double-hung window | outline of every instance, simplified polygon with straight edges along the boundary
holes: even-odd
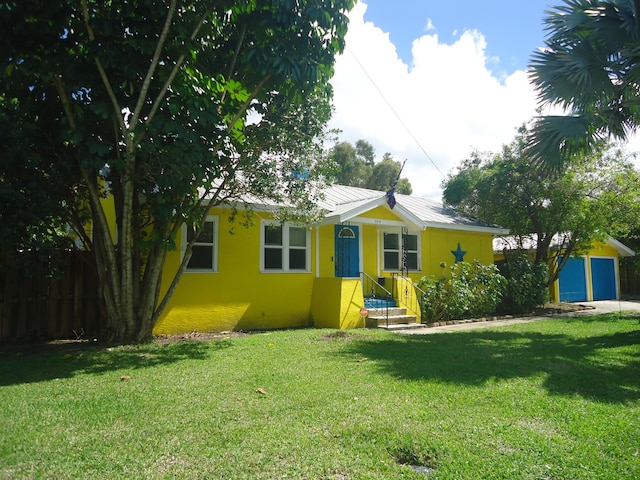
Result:
[[[418,235],[406,233],[404,234],[393,232],[385,232],[383,235],[383,271],[400,271],[404,269],[411,271],[420,271],[419,258],[419,242]]]
[[[193,245],[191,257],[186,267],[186,271],[193,272],[217,272],[218,267],[217,262],[217,250],[218,218],[214,216],[208,216],[202,226],[202,229],[197,239]],[[186,226],[183,231],[183,255],[186,250],[186,245],[194,239],[195,232],[192,226]]]
[[[310,268],[310,240],[308,230],[304,227],[293,225],[287,223],[283,224],[272,222],[263,222],[261,235],[262,267],[262,271],[295,272],[307,272]]]

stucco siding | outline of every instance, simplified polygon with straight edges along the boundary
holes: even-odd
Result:
[[[360,315],[360,310],[364,304],[361,282],[357,279],[325,278],[320,278],[315,280],[311,306],[311,318],[314,326],[320,328],[330,328],[343,329],[356,328],[364,326],[364,321]]]
[[[155,334],[166,334],[196,331],[214,331],[301,327],[310,325],[310,307],[315,275],[315,232],[313,228],[308,229],[310,237],[310,271],[302,273],[261,273],[260,268],[260,223],[256,217],[255,225],[248,228],[229,222],[227,212],[212,210],[212,214],[219,214],[218,249],[218,271],[214,273],[201,273],[185,272],[166,310],[154,329]],[[163,290],[167,288],[181,260],[181,239],[178,239],[178,251],[169,252],[164,272]],[[233,234],[229,233],[233,227]]]
[[[466,252],[463,258],[465,262],[473,263],[476,259],[486,266],[493,263],[492,235],[485,233],[432,228],[427,228],[423,234],[422,239],[422,266],[424,275],[441,275],[442,271],[440,264],[444,262],[448,266],[455,264],[455,255],[451,252],[456,250],[459,244],[462,251]]]

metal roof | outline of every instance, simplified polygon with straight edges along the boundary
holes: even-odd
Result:
[[[496,225],[480,221],[465,215],[436,201],[424,198],[400,194],[395,194],[396,204],[392,211],[405,221],[410,222],[423,229],[428,227],[488,232],[496,234],[505,234],[509,231]],[[386,193],[374,190],[340,185],[333,185],[324,191],[324,198],[319,205],[327,212],[325,216],[328,221],[332,220],[343,221],[349,220],[364,212],[380,206],[388,207]]]
[[[537,234],[533,234],[525,236],[519,237],[514,236],[500,237],[493,238],[493,248],[494,252],[500,252],[505,249],[510,250],[519,248],[523,248],[527,250],[532,250],[536,248],[537,244]],[[609,235],[603,243],[613,248],[618,252],[620,256],[636,256],[634,251]],[[570,237],[570,233],[554,234],[551,242],[550,247],[556,249],[561,247]]]
[[[436,201],[424,198],[395,193],[396,204],[392,210],[387,203],[386,192],[362,188],[339,185],[332,185],[323,190],[318,205],[324,213],[323,224],[357,221],[357,217],[380,206],[389,209],[400,221],[413,225],[419,229],[436,228],[462,230],[489,233],[496,235],[505,235],[509,233],[507,229],[469,217]],[[271,200],[266,201],[252,196],[246,195],[238,202],[250,204],[257,209],[274,210],[282,206]]]

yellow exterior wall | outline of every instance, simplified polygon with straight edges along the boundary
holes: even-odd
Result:
[[[154,334],[172,334],[196,331],[221,331],[289,328],[312,326],[341,329],[361,327],[365,324],[359,312],[364,303],[360,279],[335,279],[335,225],[325,225],[308,228],[310,247],[310,271],[302,273],[260,273],[260,220],[269,218],[268,214],[255,214],[254,225],[248,228],[228,222],[229,211],[217,208],[209,213],[218,217],[218,271],[214,273],[185,272],[167,307],[154,329]],[[451,251],[456,250],[459,241],[462,249],[467,251],[465,261],[479,260],[486,265],[492,263],[492,234],[429,228],[421,232],[421,259],[422,271],[411,273],[411,280],[416,281],[425,275],[442,275],[440,263],[453,264],[455,259]],[[361,260],[365,272],[375,279],[381,268],[380,225],[354,223],[360,230]],[[181,235],[177,240],[178,251],[169,252],[163,273],[163,294],[181,262]],[[399,220],[384,205],[369,212],[367,217]]]
[[[315,281],[311,305],[311,318],[315,327],[322,328],[328,328],[345,329],[363,327],[364,321],[359,312],[364,305],[364,301],[361,282],[357,279],[325,278],[320,278]]]
[[[367,212],[361,214],[360,217],[387,220],[400,220],[400,218],[392,212],[392,210],[387,206],[379,206]]]
[[[606,244],[607,243],[598,242],[594,246],[589,252],[588,256],[592,256],[613,257],[618,258],[619,254],[616,249]]]
[[[335,230],[334,225],[324,225],[316,228],[319,228],[319,268],[318,277],[335,277],[335,265],[334,261],[335,249]]]
[[[361,227],[362,237],[362,263],[364,272],[373,278],[376,279],[378,275],[378,265],[379,253],[378,232],[376,227],[371,225],[364,225]]]
[[[247,228],[236,224],[231,226],[227,212],[215,208],[211,213],[219,216],[218,235],[218,273],[185,272],[165,311],[154,328],[154,334],[170,334],[197,331],[217,331],[288,328],[310,326],[310,307],[315,275],[315,229],[308,229],[311,246],[310,259],[311,271],[303,273],[260,273],[260,218],[256,217],[254,226]],[[163,274],[163,293],[167,288],[181,260],[181,238],[177,238],[178,250],[168,254]],[[233,226],[234,234],[228,234]]]
[[[489,265],[493,263],[493,235],[488,233],[473,232],[432,228],[426,230],[423,239],[422,251],[423,255],[423,273],[428,274],[437,275],[441,274],[440,262],[444,262],[449,266],[455,264],[455,256],[450,252],[456,250],[459,243],[462,250],[467,252],[464,257],[464,262],[473,263],[476,259],[485,265]]]
[[[422,270],[418,272],[409,272],[409,276],[415,283],[423,276],[431,275],[439,277],[444,273],[440,263],[445,263],[447,268],[455,263],[455,257],[451,252],[456,250],[459,242],[462,250],[467,252],[464,256],[464,262],[473,263],[476,259],[485,265],[493,265],[493,235],[488,233],[474,232],[433,228],[428,228],[422,233],[421,242],[421,262]]]

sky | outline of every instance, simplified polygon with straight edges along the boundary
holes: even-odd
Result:
[[[335,112],[329,126],[341,130],[338,140],[353,143],[362,138],[374,146],[378,162],[387,151],[398,161],[407,161],[402,175],[410,180],[414,195],[441,200],[441,181],[475,150],[498,153],[503,145],[513,141],[518,127],[535,116],[539,104],[527,73],[527,66],[534,51],[544,46],[543,18],[547,9],[562,1],[530,0],[393,0],[359,0],[349,15],[350,21],[344,53],[337,58],[333,80]]]

